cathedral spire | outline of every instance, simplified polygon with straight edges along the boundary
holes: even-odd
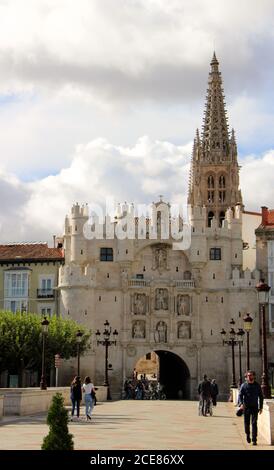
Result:
[[[226,160],[229,154],[229,140],[227,120],[225,106],[221,74],[219,70],[219,63],[214,52],[211,62],[211,70],[209,74],[207,95],[204,115],[205,114],[203,127],[202,140],[203,154],[204,160],[213,163],[217,163]]]
[[[197,129],[195,136],[191,164],[188,198],[188,203],[193,206],[197,205],[206,207],[208,219],[208,225],[210,225],[213,217],[222,225],[226,211],[229,207],[233,209],[238,202],[242,203],[241,192],[239,188],[239,167],[237,159],[237,147],[234,129],[229,133],[226,114],[221,74],[219,70],[219,63],[214,52],[210,65],[211,67],[209,75],[203,129],[201,138]]]

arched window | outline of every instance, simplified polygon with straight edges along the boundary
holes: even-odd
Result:
[[[211,227],[213,216],[214,218],[214,212],[210,211],[208,214],[208,227]]]
[[[221,211],[219,215],[219,226],[222,227],[223,222],[225,219],[225,212],[223,211]]]
[[[219,188],[221,189],[225,189],[225,176],[223,175],[222,174],[219,178]]]
[[[191,278],[192,276],[190,271],[185,271],[183,275],[183,279],[186,280],[191,280]]]
[[[214,189],[214,177],[213,175],[209,175],[208,178],[208,188],[210,189]]]

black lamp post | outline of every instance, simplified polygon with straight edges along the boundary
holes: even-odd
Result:
[[[105,330],[104,328],[103,335],[103,340],[99,340],[101,333],[98,329],[96,332],[97,341],[97,345],[103,345],[105,348],[105,376],[104,383],[103,385],[107,387],[107,399],[109,400],[111,399],[109,387],[108,374],[109,367],[108,360],[108,350],[111,345],[116,345],[116,338],[118,334],[117,330],[115,329],[112,333],[112,329],[107,319],[104,324]],[[115,339],[111,340],[110,339],[111,333]]]
[[[231,346],[232,350],[232,379],[231,388],[237,388],[236,384],[235,371],[235,353],[234,349],[237,342],[235,339],[236,333],[233,327],[235,324],[235,322],[232,318],[230,322],[232,326],[229,333],[230,337],[228,340],[225,340],[226,336],[226,332],[223,328],[220,334],[222,335],[223,341],[223,345],[227,345]]]
[[[249,336],[250,332],[252,329],[253,319],[248,312],[246,315],[243,319],[244,325],[244,329],[247,335],[247,340],[246,363],[246,367],[247,371],[250,370],[250,351]]]
[[[239,352],[239,381],[238,383],[239,387],[240,387],[243,381],[242,380],[242,365],[241,350],[243,343],[243,339],[242,339],[245,334],[245,332],[242,328],[238,328],[237,335],[239,339],[238,338]]]
[[[256,288],[258,295],[258,300],[260,307],[261,320],[262,342],[262,370],[261,385],[262,391],[264,398],[271,398],[271,391],[270,386],[268,381],[267,364],[267,348],[266,333],[265,310],[265,305],[268,304],[270,287],[265,282],[262,278]]]
[[[42,390],[46,390],[47,388],[46,378],[45,373],[45,341],[46,335],[48,332],[49,322],[45,316],[42,322],[41,321],[42,331],[42,372],[40,384],[40,389]]]
[[[83,334],[79,329],[76,334],[77,350],[77,375],[80,376],[80,346],[82,339]]]

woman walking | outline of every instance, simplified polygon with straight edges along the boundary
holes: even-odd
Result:
[[[70,391],[70,396],[72,404],[71,419],[72,421],[74,415],[75,407],[76,405],[77,413],[77,418],[79,418],[80,412],[80,403],[82,399],[82,395],[81,380],[79,376],[75,376],[71,384]]]
[[[86,409],[86,421],[91,420],[91,416],[93,405],[93,399],[92,397],[95,392],[94,386],[91,382],[91,380],[89,376],[88,376],[84,378],[83,390]]]

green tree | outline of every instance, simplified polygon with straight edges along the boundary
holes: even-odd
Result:
[[[0,372],[7,370],[11,373],[19,373],[24,368],[35,370],[39,370],[41,366],[42,346],[42,335],[41,322],[42,318],[40,315],[27,313],[16,313],[0,311]],[[46,339],[46,354],[45,361],[46,367],[54,366],[54,355],[58,353],[63,359],[68,359],[77,355],[77,349],[76,334],[79,329],[83,333],[82,340],[79,346],[81,354],[89,348],[89,344],[90,332],[84,327],[71,320],[65,320],[56,316],[50,318],[49,330]]]
[[[47,419],[47,423],[50,428],[48,435],[44,438],[41,450],[74,450],[73,435],[69,433],[68,426],[68,412],[64,406],[64,400],[61,394],[59,392],[53,397],[51,405],[48,412]]]

